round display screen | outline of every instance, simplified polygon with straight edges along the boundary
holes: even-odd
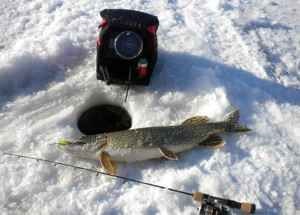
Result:
[[[136,33],[131,31],[123,31],[125,32],[121,32],[115,39],[114,44],[114,48],[118,56],[122,58],[123,59],[130,60],[135,58],[142,52],[143,46],[143,41],[140,36]]]

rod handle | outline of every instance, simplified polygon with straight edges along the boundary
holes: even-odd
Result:
[[[207,194],[199,192],[196,192],[192,193],[193,200],[202,204],[203,201],[209,199],[209,198],[214,199],[225,205],[230,206],[228,207],[239,209],[244,212],[248,214],[252,214],[255,213],[256,208],[255,204],[244,202],[239,202],[228,199],[225,199],[217,197],[211,196]]]
[[[241,211],[242,211],[246,213],[252,214],[255,213],[256,208],[255,204],[248,203],[244,202],[242,202],[241,205]]]
[[[198,202],[202,203],[202,202],[204,198],[204,194],[200,192],[194,192],[193,195],[193,200]]]

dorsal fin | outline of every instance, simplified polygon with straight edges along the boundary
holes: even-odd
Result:
[[[191,125],[204,124],[209,122],[209,118],[206,116],[196,116],[192,117],[186,120],[181,124],[183,125]]]

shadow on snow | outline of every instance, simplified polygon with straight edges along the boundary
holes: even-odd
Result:
[[[54,81],[64,81],[65,79],[66,71],[73,68],[82,62],[87,56],[89,52],[85,48],[75,44],[68,39],[61,40],[55,53],[46,57],[42,57],[31,53],[24,53],[11,59],[8,65],[0,69],[0,109],[7,103],[14,100],[16,97],[21,96],[29,95],[41,90],[46,89],[49,84]]]

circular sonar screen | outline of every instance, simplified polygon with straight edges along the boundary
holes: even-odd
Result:
[[[123,59],[130,60],[135,58],[142,52],[143,46],[143,41],[139,35],[134,32],[130,31],[122,31],[115,39],[114,44],[114,48],[118,56],[122,58]]]

